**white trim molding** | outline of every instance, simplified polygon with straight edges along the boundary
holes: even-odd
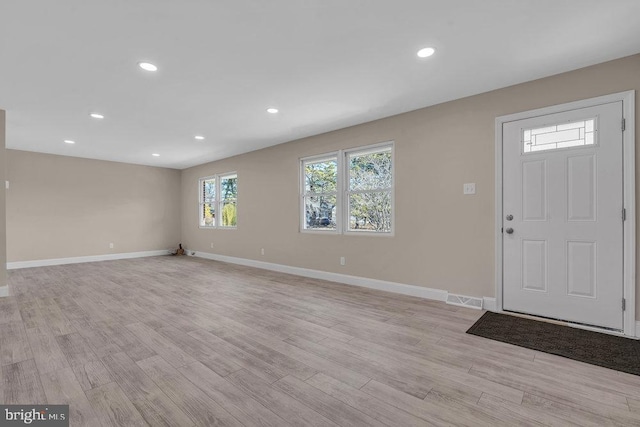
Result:
[[[622,92],[568,103],[497,117],[495,121],[495,265],[495,280],[496,298],[495,311],[499,312],[503,311],[502,293],[503,289],[503,243],[501,230],[503,226],[503,159],[502,155],[503,133],[503,124],[514,121],[609,103],[622,101],[623,115],[625,126],[623,133],[623,184],[624,208],[626,212],[626,219],[623,224],[624,253],[623,266],[624,297],[626,301],[626,309],[624,313],[623,335],[629,337],[635,337],[637,332],[640,333],[640,322],[636,323],[636,215],[635,172],[636,166],[635,143],[635,90]]]
[[[487,297],[483,297],[483,308],[488,311],[493,311],[493,312],[497,311],[497,307],[496,298]]]
[[[109,254],[103,255],[87,256],[64,258],[37,260],[10,262],[7,263],[7,270],[58,265],[82,263],[103,261],[125,259],[148,257],[167,255],[171,252],[168,250],[155,250],[151,251],[124,253]]]
[[[253,267],[262,269],[335,282],[389,292],[444,302],[447,298],[448,292],[444,290],[430,288],[419,286],[386,281],[362,277],[322,271],[284,265],[216,254],[197,251],[193,256],[206,259]],[[194,251],[188,251],[189,255]]]

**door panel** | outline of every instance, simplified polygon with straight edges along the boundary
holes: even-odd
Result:
[[[623,294],[623,225],[621,216],[623,205],[622,144],[622,101],[592,107],[505,123],[503,131],[503,309],[620,330],[623,326],[622,298]]]
[[[596,159],[595,155],[591,154],[584,156],[577,156],[569,157],[567,162],[568,200],[568,221],[596,221],[596,190],[597,186]]]
[[[539,160],[527,161],[523,162],[522,169],[522,188],[523,210],[523,220],[530,221],[546,221],[547,217],[547,183],[546,162],[543,158]]]

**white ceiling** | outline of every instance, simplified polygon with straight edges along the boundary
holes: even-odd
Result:
[[[176,168],[180,169],[276,144],[353,125],[640,52],[640,0],[139,0],[0,0],[0,108],[7,110],[7,148]],[[160,69],[154,75],[139,69],[136,64],[144,59],[156,64]],[[432,58],[421,59],[416,56],[418,48],[433,46],[438,50]],[[87,116],[94,110],[107,116],[101,122]],[[265,112],[270,105],[281,109],[276,116]],[[205,141],[195,141],[195,134],[207,136]],[[74,145],[64,144],[65,138],[77,141]]]

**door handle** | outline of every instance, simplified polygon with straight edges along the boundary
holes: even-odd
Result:
[[[505,230],[507,234],[512,234],[514,233],[514,229],[512,228],[508,228]]]

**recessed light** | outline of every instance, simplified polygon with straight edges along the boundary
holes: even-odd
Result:
[[[92,118],[99,119],[104,119],[104,115],[97,113],[90,113],[90,115]]]
[[[152,156],[157,157],[159,157],[161,155],[157,153],[153,153]]]
[[[200,135],[196,135],[194,138],[197,140],[204,140],[205,138],[205,137]]]
[[[63,141],[67,144],[75,144],[75,141],[71,140],[65,140]]]
[[[276,108],[270,107],[272,108],[268,108],[266,111],[271,114],[275,114],[279,112],[280,111]]]
[[[426,47],[426,48],[421,49],[417,52],[417,56],[421,58],[426,58],[431,56],[435,53],[435,49],[430,47]]]
[[[155,65],[151,63],[145,62],[140,62],[139,64],[138,62],[139,67],[143,69],[144,70],[154,72],[158,70],[158,67]]]

